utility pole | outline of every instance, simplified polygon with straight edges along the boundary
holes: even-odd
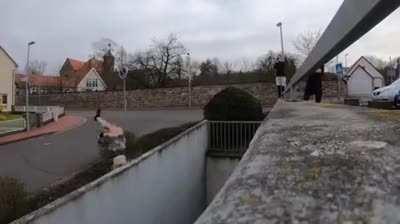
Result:
[[[129,69],[125,66],[124,62],[125,52],[123,47],[121,47],[120,58],[120,64],[119,75],[123,82],[123,109],[125,113],[127,110],[127,100],[126,85],[126,81],[129,71]],[[110,50],[111,52],[111,44],[109,44]]]
[[[341,80],[342,78],[340,72],[339,73],[337,69],[336,68],[337,72],[337,76],[338,84],[337,82],[338,88],[337,97],[340,102],[341,99]],[[337,55],[336,60],[336,67],[340,66],[339,65],[339,55]]]
[[[28,106],[29,108],[29,82],[30,64],[30,50],[31,46],[35,44],[35,43],[36,42],[32,41],[28,43],[27,52],[27,56],[26,69],[25,67],[26,73],[25,87],[26,91],[26,104],[25,108],[26,116],[26,127],[27,131],[30,131],[29,113]]]
[[[192,82],[191,65],[191,60],[190,53],[187,53],[187,66],[188,82],[188,105],[190,109],[192,106]]]

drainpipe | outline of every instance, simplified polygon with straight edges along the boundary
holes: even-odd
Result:
[[[15,91],[16,87],[15,86],[16,84],[15,83],[16,77],[15,79],[16,75],[16,69],[13,69],[12,76],[12,88],[11,103],[12,111],[14,111],[13,105],[14,107],[15,105],[15,93],[16,95]]]

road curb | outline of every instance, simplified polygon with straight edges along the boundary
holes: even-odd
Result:
[[[62,130],[55,131],[51,131],[45,132],[38,134],[36,134],[29,136],[24,137],[17,139],[1,142],[0,141],[0,146],[6,145],[10,144],[27,140],[44,136],[56,134],[63,133],[82,126],[87,123],[87,119],[83,117],[80,117],[80,121],[79,124],[70,127]],[[21,133],[20,131],[19,133]]]
[[[4,142],[0,142],[0,146],[14,143],[27,140],[40,137],[48,135],[51,135],[57,133],[56,131],[50,131],[52,132],[48,132],[35,135],[29,136],[22,138],[14,140],[12,140]]]

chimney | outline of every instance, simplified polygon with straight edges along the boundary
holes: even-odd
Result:
[[[115,59],[111,51],[111,49],[109,49],[105,55],[103,57],[103,70],[104,74],[108,74],[111,75],[113,73],[114,69]]]

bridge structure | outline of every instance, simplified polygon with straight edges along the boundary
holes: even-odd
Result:
[[[330,23],[310,54],[294,76],[289,83],[286,92],[290,91],[301,81],[306,79],[310,74],[333,58],[359,39],[389,15],[400,6],[400,0],[344,0],[344,1],[337,13]]]
[[[246,152],[227,180],[209,204],[206,199],[208,172],[215,176],[218,164],[212,167],[205,156],[209,149],[225,150],[227,146],[235,146],[240,153],[242,144],[223,140],[226,144],[220,144],[222,138],[212,139],[209,134],[220,130],[219,126],[210,126],[204,121],[138,158],[74,192],[12,223],[14,224],[29,223],[115,223],[119,224],[132,223],[193,223],[197,224],[298,223],[354,224],[359,223],[400,223],[400,138],[400,111],[385,111],[334,104],[316,104],[308,102],[288,102],[279,100],[269,114],[267,119],[259,126]],[[400,0],[345,0],[343,4],[314,49],[290,83],[289,90],[306,78],[315,69],[328,61],[358,39],[400,6]],[[232,164],[236,161],[223,161]],[[213,180],[222,178],[216,175]]]

